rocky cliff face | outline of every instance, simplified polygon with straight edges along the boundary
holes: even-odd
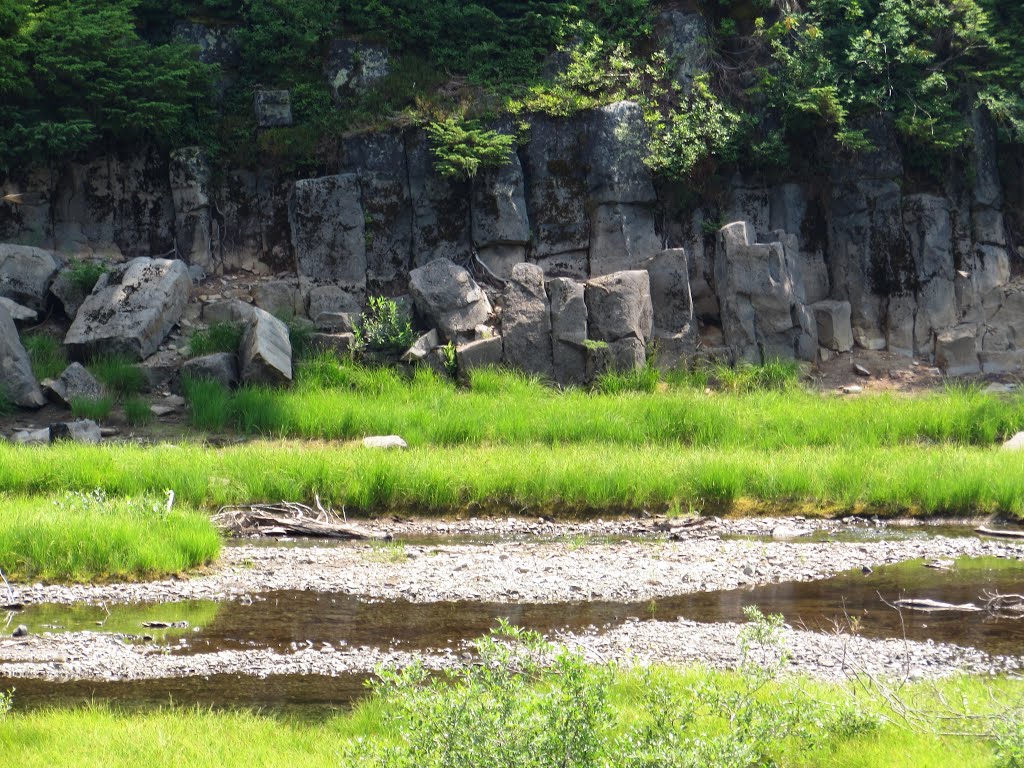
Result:
[[[653,178],[643,161],[647,138],[639,106],[621,102],[568,118],[539,117],[506,166],[464,183],[443,178],[434,171],[425,135],[417,130],[360,135],[344,140],[338,166],[318,178],[288,178],[273,170],[229,171],[214,178],[201,152],[195,148],[104,157],[58,169],[42,169],[3,183],[2,194],[19,194],[18,203],[0,203],[0,242],[26,244],[65,254],[177,258],[207,274],[252,273],[297,276],[298,295],[287,300],[302,312],[324,286],[343,290],[360,302],[373,294],[404,295],[412,271],[442,257],[472,272],[493,294],[498,331],[505,312],[505,359],[563,381],[578,380],[595,354],[586,341],[612,345],[609,359],[624,365],[642,361],[646,343],[655,338],[664,363],[707,350],[752,362],[778,356],[812,360],[857,345],[935,361],[954,373],[1018,371],[1024,366],[1024,287],[1015,280],[1022,260],[1009,231],[1023,221],[1021,165],[999,157],[992,129],[983,113],[973,115],[972,177],[948,180],[939,188],[909,190],[900,153],[886,125],[871,127],[877,151],[857,157],[837,156],[820,176],[772,180],[736,177],[717,197],[691,205]],[[618,275],[611,284],[633,286],[623,300],[637,311],[649,301],[654,314],[649,328],[641,321],[596,336],[584,310],[599,298],[603,277]],[[639,270],[648,274],[641,289],[633,276]]]

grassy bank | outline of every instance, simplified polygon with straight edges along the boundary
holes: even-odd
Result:
[[[84,581],[153,578],[184,571],[212,561],[220,552],[220,537],[207,516],[192,509],[165,511],[165,501],[135,494],[135,498],[109,498],[104,494],[89,491],[39,498],[0,496],[0,567],[9,579],[16,581]]]
[[[511,719],[500,733],[508,751],[504,762],[489,749],[486,719],[477,720],[475,743],[466,738],[470,725],[458,717],[456,698],[447,709],[437,702],[419,718],[409,716],[406,705],[417,699],[400,695],[366,701],[351,713],[316,721],[299,721],[249,712],[173,708],[127,714],[101,706],[19,713],[15,690],[13,712],[0,719],[0,748],[10,764],[29,768],[54,766],[210,766],[311,766],[406,765],[393,760],[367,761],[367,752],[395,748],[405,739],[419,749],[417,766],[441,765],[427,735],[433,717],[448,713],[452,737],[489,760],[475,763],[464,754],[449,756],[448,766],[534,766],[558,748],[558,742],[595,748],[561,764],[569,766],[613,766],[624,768],[689,766],[698,740],[712,761],[697,764],[724,766],[754,765],[743,760],[761,755],[775,761],[767,764],[796,768],[819,766],[878,768],[891,766],[1009,768],[1013,738],[943,737],[929,731],[917,732],[887,719],[887,713],[876,701],[857,702],[847,689],[805,681],[768,684],[758,695],[760,703],[749,723],[729,723],[726,717],[710,716],[705,709],[686,715],[700,698],[721,697],[739,705],[749,684],[738,675],[694,670],[615,673],[604,694],[587,709],[567,711],[562,725],[543,742],[523,745],[523,736],[545,722],[544,695],[551,696],[550,705],[561,703],[562,687],[517,690],[513,699],[503,702],[506,713],[532,712],[534,719]],[[942,684],[939,691],[951,700],[990,710],[997,701],[1021,698],[1020,683],[961,680]],[[903,699],[918,703],[935,695],[923,687],[902,690]],[[580,729],[575,719],[605,717]],[[512,750],[531,745],[534,757],[528,752]],[[995,698],[985,703],[988,690],[995,690]],[[663,710],[651,710],[653,697]],[[783,704],[797,709],[782,712]]]
[[[219,450],[190,444],[143,447],[128,445],[93,446],[61,445],[46,448],[0,445],[0,490],[25,495],[61,494],[66,490],[90,491],[95,488],[117,497],[146,495],[156,488],[174,489],[180,501],[199,507],[263,500],[311,500],[318,492],[326,502],[370,512],[417,509],[426,512],[458,512],[473,504],[500,511],[625,511],[645,508],[720,513],[753,508],[833,513],[856,509],[887,513],[966,514],[993,513],[1024,515],[1024,453],[952,446],[853,447],[816,447],[764,451],[744,449],[694,449],[593,444],[562,446],[426,447],[397,452],[374,451],[350,444],[255,442]]]
[[[959,388],[911,398],[895,395],[840,397],[811,392],[782,377],[763,382],[760,391],[746,391],[742,384],[714,394],[706,394],[707,374],[679,374],[662,383],[642,372],[612,386],[613,394],[575,390],[560,392],[526,376],[490,370],[473,371],[469,388],[461,389],[423,369],[408,381],[392,370],[364,368],[325,357],[305,362],[294,389],[246,388],[232,394],[210,383],[194,384],[188,391],[195,427],[202,429],[236,428],[248,433],[285,438],[348,439],[377,434],[400,434],[412,445],[501,445],[602,443],[775,450],[803,446],[877,447],[924,443],[990,445],[1024,428],[1024,398],[991,395],[974,388]],[[621,391],[626,386],[656,391]]]

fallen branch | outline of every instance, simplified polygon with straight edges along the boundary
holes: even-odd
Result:
[[[923,598],[908,598],[894,601],[890,604],[896,608],[927,612],[944,611],[979,612],[985,610],[978,606],[973,603],[959,604],[955,604]]]
[[[1020,539],[1024,539],[1024,531],[1004,530],[991,529],[985,526],[981,526],[975,529],[975,532],[984,535],[994,537]]]
[[[295,502],[282,502],[278,504],[256,504],[243,507],[222,507],[213,518],[213,522],[228,533],[244,536],[285,536],[289,535],[321,538],[355,540],[388,538],[387,536],[370,532],[348,523],[333,511],[322,506],[317,499],[318,510]]]

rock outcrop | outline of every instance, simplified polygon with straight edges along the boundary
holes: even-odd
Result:
[[[51,253],[39,248],[18,245],[0,244],[0,296],[5,297],[34,310],[44,310],[50,284],[58,270],[58,264]]]
[[[436,327],[445,339],[453,341],[474,332],[475,327],[488,321],[492,308],[486,295],[467,270],[446,259],[437,259],[410,272],[409,288],[417,311],[426,321],[429,326]]]
[[[514,266],[504,292],[501,320],[505,362],[512,367],[550,379],[553,375],[551,312],[545,287],[543,270],[536,265],[523,263]]]
[[[239,356],[240,379],[245,383],[278,385],[289,383],[292,379],[292,350],[287,325],[263,310],[256,308],[242,341]]]
[[[649,274],[645,271],[635,270],[614,273],[588,281],[585,287],[585,301],[588,313],[588,326],[590,339],[607,344],[610,364],[616,369],[629,370],[641,367],[646,363],[646,346],[653,333],[653,310],[651,298]]]

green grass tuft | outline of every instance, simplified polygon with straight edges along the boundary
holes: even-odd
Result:
[[[100,382],[105,385],[108,391],[115,393],[119,397],[128,397],[142,392],[147,384],[146,376],[139,366],[128,357],[116,354],[105,354],[96,357],[91,361],[88,367]]]
[[[90,294],[98,281],[109,269],[107,265],[99,261],[77,260],[67,269],[67,276],[70,284],[84,295]]]
[[[44,333],[27,334],[22,341],[30,359],[33,373],[38,381],[49,378],[56,378],[66,369],[68,362],[66,352],[59,339]]]
[[[131,426],[143,426],[149,423],[153,420],[154,416],[147,401],[139,397],[130,397],[124,401],[123,407],[127,423]]]
[[[600,374],[593,387],[603,395],[618,395],[629,392],[652,393],[657,390],[661,380],[659,371],[650,364],[640,369],[625,372],[611,371]]]
[[[215,323],[204,329],[197,330],[189,340],[189,353],[192,358],[216,353],[237,353],[244,333],[244,327],[237,323]]]
[[[108,417],[113,407],[114,402],[112,397],[108,396],[97,398],[75,397],[71,399],[71,410],[74,418],[90,419],[97,422],[104,420]]]
[[[200,429],[212,431],[221,431],[229,425],[231,417],[231,393],[222,383],[213,380],[185,378],[183,384],[185,398],[189,406],[192,425]]]

